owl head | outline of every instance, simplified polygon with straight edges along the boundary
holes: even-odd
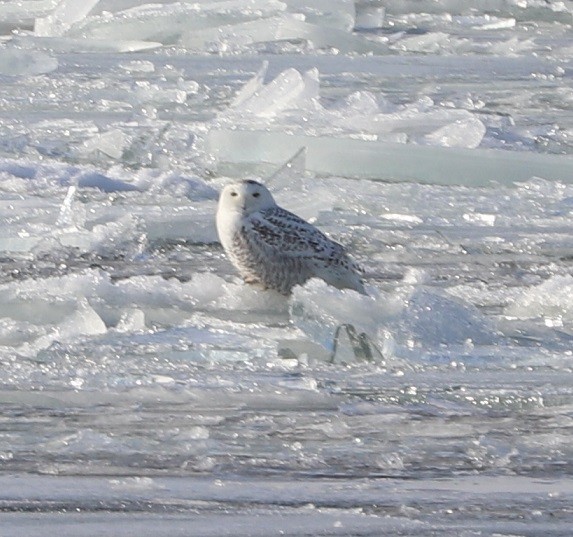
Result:
[[[271,194],[267,188],[259,182],[252,180],[245,180],[240,182],[229,184],[222,191],[219,200],[219,207],[231,211],[238,211],[246,215],[268,208],[277,206]]]

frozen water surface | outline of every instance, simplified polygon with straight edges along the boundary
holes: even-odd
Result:
[[[186,2],[30,0],[0,5],[0,535],[239,535],[570,536],[573,519],[573,273],[573,89],[572,2],[493,0],[476,5],[465,1],[302,1],[217,0]],[[265,181],[280,204],[308,219],[347,247],[364,268],[368,297],[312,281],[285,297],[243,285],[218,245],[213,219],[219,190],[228,180],[246,177]]]

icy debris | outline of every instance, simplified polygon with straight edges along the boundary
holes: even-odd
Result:
[[[355,25],[355,20],[356,12],[354,0],[313,0],[311,3],[306,0],[283,0],[287,6],[287,10],[292,13],[301,13],[307,22],[314,24],[336,28],[347,31],[351,31]]]
[[[366,91],[358,91],[352,93],[335,103],[330,110],[338,112],[342,115],[365,116],[372,116],[380,113],[381,109],[377,97],[373,93]],[[389,103],[384,103],[385,111],[394,113],[397,109],[397,107],[393,107],[389,109]]]
[[[134,185],[141,191],[149,191],[155,195],[162,194],[168,194],[180,198],[184,197],[197,201],[218,200],[219,192],[213,186],[198,178],[171,171],[162,171],[154,169],[143,168],[131,176]],[[121,170],[119,170],[117,175],[121,175]]]
[[[306,108],[313,105],[318,97],[318,69],[313,69],[302,74],[294,68],[282,72],[268,84],[255,87],[256,83],[262,80],[260,73],[256,75],[254,83],[249,87],[248,94],[244,92],[240,94],[230,109],[231,113],[235,111],[242,116],[275,117],[286,110]]]
[[[570,22],[572,10],[568,2],[552,2],[545,0],[487,0],[487,9],[488,13],[495,13],[497,17],[514,17],[518,20],[537,20]],[[450,16],[464,16],[476,9],[476,4],[471,0],[442,0],[434,2],[421,2],[417,0],[398,0],[386,3],[386,8],[389,15],[398,15],[419,13],[432,14],[446,14]]]
[[[521,296],[517,297],[513,303],[505,309],[506,316],[529,319],[534,318],[557,319],[561,322],[569,325],[573,325],[573,276],[569,275],[563,276],[554,276],[537,286],[526,290]]]
[[[120,68],[128,72],[137,73],[153,73],[155,70],[155,66],[153,62],[145,60],[133,60],[126,62],[121,62],[119,65]]]
[[[235,108],[243,106],[245,102],[247,102],[256,96],[256,95],[264,86],[264,82],[268,69],[269,63],[268,61],[264,61],[259,69],[254,76],[241,87],[231,102],[230,108]]]
[[[33,306],[44,313],[40,314],[35,313],[29,316],[33,323],[37,323],[38,327],[33,333],[26,330],[26,321],[23,326],[17,314],[21,311],[27,311],[30,305],[27,298],[22,302],[12,301],[13,311],[7,315],[19,323],[15,327],[18,332],[22,332],[24,336],[15,346],[18,353],[28,356],[34,356],[40,351],[49,347],[52,343],[69,341],[76,338],[86,336],[98,336],[106,333],[107,326],[85,298],[73,299],[66,297],[66,299],[52,297],[53,301],[51,305],[47,303],[45,297],[36,297]],[[65,309],[70,311],[66,316]],[[51,308],[52,312],[47,312]]]
[[[146,236],[142,229],[142,223],[139,218],[130,214],[126,214],[117,220],[94,226],[91,231],[94,239],[93,251],[102,256],[114,258],[119,254],[130,257],[140,254],[145,246],[146,242]]]
[[[85,210],[74,203],[77,192],[77,186],[72,184],[69,188],[60,208],[60,213],[56,222],[56,226],[67,229],[72,230],[72,231],[84,227],[86,218]]]
[[[104,13],[98,16],[88,18],[81,23],[74,26],[69,32],[69,36],[97,39],[124,39],[140,41],[156,41],[166,44],[175,44],[185,32],[200,31],[205,28],[216,28],[227,24],[238,23],[259,18],[272,16],[285,10],[285,4],[274,0],[230,0],[222,2],[209,2],[158,4],[147,4],[116,12],[112,16]]]
[[[119,321],[115,327],[115,331],[129,333],[143,330],[146,328],[145,317],[145,313],[141,309],[131,308],[122,312]]]
[[[355,28],[363,30],[370,29],[375,29],[383,27],[385,20],[386,8],[377,4],[359,4],[357,8],[355,24]]]
[[[479,16],[458,16],[453,18],[454,22],[463,26],[468,26],[484,30],[492,30],[510,28],[515,27],[516,23],[515,18],[500,18],[487,14]]]
[[[0,30],[2,30],[7,34],[15,29],[21,29],[32,30],[35,18],[45,17],[55,9],[58,0],[29,0],[27,1],[12,2],[8,1],[0,3]]]
[[[175,103],[184,104],[187,99],[187,91],[177,88],[166,88],[148,81],[135,81],[132,88],[131,100],[134,104],[149,103]]]
[[[92,40],[114,40],[149,41],[171,44],[179,43],[193,50],[207,51],[215,48],[220,51],[261,42],[273,42],[285,40],[310,40],[316,48],[333,47],[350,52],[354,49],[375,50],[378,44],[351,33],[355,20],[355,9],[353,0],[320,0],[310,3],[300,0],[286,0],[282,2],[274,0],[228,0],[224,1],[210,1],[149,4],[132,7],[120,4],[116,7],[108,6],[114,12],[102,11],[86,18],[89,5],[72,13],[69,9],[61,8],[59,14],[55,13],[37,22],[37,34],[42,35],[80,37]]]
[[[475,212],[465,213],[464,212],[463,217],[464,221],[474,224],[482,226],[494,226],[496,222],[496,214],[486,214],[473,211]]]
[[[536,45],[532,39],[520,39],[517,37],[513,37],[509,39],[489,46],[489,51],[491,54],[506,55],[509,57],[513,56],[517,56],[535,49]]]
[[[80,1],[74,0],[61,0],[54,11],[48,17],[35,19],[35,34],[38,36],[62,36],[73,24],[83,20],[100,0],[84,0]]]
[[[452,298],[421,286],[415,286],[407,300],[407,306],[404,310],[400,322],[401,336],[426,346],[453,345],[463,345],[469,342],[478,345],[489,345],[497,342],[498,334],[491,322],[472,305],[459,299]]]
[[[101,452],[110,452],[126,454],[133,453],[133,449],[125,439],[125,437],[119,438],[112,434],[107,434],[91,429],[82,429],[70,434],[58,434],[51,438],[47,443],[47,448],[53,453],[65,453],[71,456],[76,456],[79,454],[97,454],[101,456]]]
[[[98,335],[106,333],[107,329],[105,324],[99,315],[94,310],[86,299],[82,299],[78,302],[78,306],[74,313],[65,319],[63,323],[59,325],[58,330],[59,336],[67,338],[79,335]]]
[[[469,44],[469,40],[457,37],[454,37],[450,34],[443,32],[430,32],[425,34],[412,36],[408,35],[394,42],[390,47],[393,50],[412,53],[435,54],[448,54],[463,53],[465,46]]]
[[[58,60],[42,52],[23,50],[7,47],[0,45],[0,75],[11,76],[30,76],[48,73],[58,69]]]
[[[106,40],[82,38],[60,37],[42,37],[16,36],[12,39],[15,44],[24,48],[32,49],[39,48],[60,53],[71,53],[86,52],[90,53],[99,52],[117,52],[121,53],[126,52],[133,52],[149,50],[161,47],[162,43],[148,41]]]
[[[259,43],[263,43],[306,40],[314,49],[326,49],[331,48],[343,53],[383,53],[388,50],[384,43],[368,39],[363,36],[335,28],[306,22],[300,15],[287,13],[283,15],[212,28],[208,28],[196,31],[188,30],[181,38],[180,43],[187,48],[197,51],[205,50],[217,52],[235,52],[247,46]]]
[[[486,132],[483,122],[468,110],[437,106],[431,98],[425,97],[411,103],[395,105],[369,92],[356,92],[341,99],[329,107],[325,107],[320,103],[319,75],[316,69],[302,73],[294,69],[285,70],[268,83],[264,83],[267,66],[266,63],[238,93],[228,110],[218,116],[216,124],[232,124],[234,129],[241,127],[248,129],[260,127],[268,128],[268,118],[273,118],[274,124],[287,126],[294,133],[310,130],[313,134],[328,133],[346,134],[354,139],[377,141],[398,142],[402,143],[408,141],[429,145],[474,148],[479,146]]]
[[[246,285],[242,281],[236,280],[233,282],[224,282],[219,284],[219,288],[222,292],[215,302],[214,307],[224,311],[247,311],[252,314],[256,312],[268,312],[269,315],[275,315],[286,316],[286,312],[288,307],[288,303],[285,297],[277,292],[271,290],[265,291],[261,288],[256,286]]]
[[[126,477],[128,478],[114,479],[109,479],[109,483],[111,487],[120,489],[125,490],[145,490],[154,489],[156,490],[164,488],[164,486],[157,483],[154,479],[146,477]]]
[[[425,140],[431,145],[437,145],[445,147],[474,148],[479,146],[486,132],[486,127],[481,121],[474,116],[472,116],[465,120],[461,120],[448,124],[425,136]]]
[[[86,153],[90,153],[94,151],[99,151],[115,159],[120,159],[128,143],[127,135],[121,129],[114,129],[109,131],[99,134],[83,143],[83,148]]]

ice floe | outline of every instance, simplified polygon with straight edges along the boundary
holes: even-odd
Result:
[[[293,69],[285,70],[269,82],[264,82],[268,65],[264,64],[260,71],[239,91],[229,109],[220,115],[208,133],[209,150],[221,161],[242,163],[262,161],[276,164],[283,162],[302,148],[306,148],[306,162],[309,170],[320,173],[332,173],[389,180],[481,185],[516,182],[536,176],[567,181],[572,176],[573,162],[570,156],[515,153],[488,149],[489,142],[483,143],[488,131],[486,124],[496,129],[500,122],[498,117],[489,118],[478,110],[482,107],[471,104],[474,110],[436,105],[429,97],[403,105],[393,105],[382,97],[363,92],[350,95],[333,106],[327,107],[321,103],[319,82],[320,76],[316,69],[301,73]]]

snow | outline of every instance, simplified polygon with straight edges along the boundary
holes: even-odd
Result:
[[[572,218],[573,208],[571,2],[488,0],[479,4],[463,0],[318,0],[80,1],[27,0],[0,5],[0,535],[188,535],[190,531],[203,535],[569,535],[571,524],[571,370],[573,330]],[[363,269],[368,296],[310,280],[287,297],[243,284],[219,246],[214,221],[218,193],[227,182],[242,178],[264,181],[282,206],[304,217],[346,247]]]

